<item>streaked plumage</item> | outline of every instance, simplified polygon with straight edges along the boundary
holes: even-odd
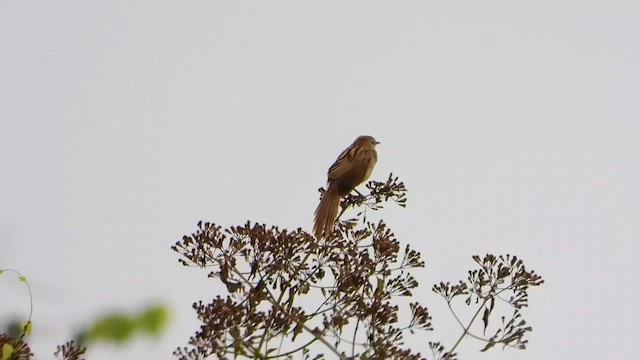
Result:
[[[315,212],[314,233],[318,239],[329,236],[333,231],[333,227],[337,216],[340,199],[350,193],[354,188],[368,179],[377,161],[377,154],[375,148],[378,143],[372,136],[359,136],[352,144],[352,145],[343,151],[328,171],[328,187]]]

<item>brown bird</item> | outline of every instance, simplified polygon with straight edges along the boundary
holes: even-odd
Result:
[[[376,145],[380,143],[370,136],[359,136],[349,147],[342,152],[332,166],[328,169],[328,187],[315,211],[314,234],[319,239],[329,236],[333,231],[334,223],[337,217],[340,199],[350,193],[354,188],[368,179],[377,161]]]

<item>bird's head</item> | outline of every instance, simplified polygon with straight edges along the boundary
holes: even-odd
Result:
[[[354,141],[354,145],[359,146],[365,146],[375,148],[379,143],[374,137],[366,135],[362,135],[364,136],[360,136]]]

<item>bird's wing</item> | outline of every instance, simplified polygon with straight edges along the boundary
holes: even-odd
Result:
[[[328,169],[328,177],[330,180],[335,179],[343,175],[354,167],[355,151],[357,150],[353,147],[349,147],[342,152],[332,166]]]

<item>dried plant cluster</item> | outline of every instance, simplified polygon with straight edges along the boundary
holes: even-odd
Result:
[[[405,347],[404,336],[417,330],[432,331],[431,317],[426,307],[402,298],[410,298],[418,283],[409,270],[426,266],[419,253],[408,246],[402,247],[384,221],[372,222],[367,220],[367,210],[379,210],[388,200],[405,207],[407,189],[392,173],[385,182],[370,181],[367,185],[368,195],[349,195],[342,200],[340,217],[350,208],[357,209],[353,218],[338,221],[332,235],[321,241],[300,228],[291,231],[273,226],[248,222],[243,225],[225,228],[212,223],[198,223],[198,231],[184,238],[171,248],[179,254],[182,265],[210,268],[209,276],[224,285],[225,295],[219,295],[207,303],[200,301],[193,305],[202,324],[187,346],[176,350],[174,354],[181,359],[232,358],[273,359],[277,358],[406,359],[427,359],[419,352]],[[531,328],[525,326],[519,311],[527,302],[527,289],[543,283],[539,276],[526,271],[522,262],[514,257],[494,257],[489,255],[482,259],[474,257],[480,268],[470,272],[468,281],[454,285],[442,283],[432,289],[443,296],[453,311],[453,300],[460,296],[467,298],[467,305],[477,304],[480,308],[467,326],[454,314],[464,329],[456,344],[447,351],[440,342],[429,342],[429,348],[421,349],[435,359],[456,359],[454,351],[464,337],[470,336],[482,339],[487,343],[485,350],[498,343],[523,348],[526,343],[523,337]],[[482,310],[485,331],[496,304],[496,299],[503,300],[516,309],[511,320],[502,319],[502,327],[492,336],[485,339],[471,333],[470,327]]]
[[[487,255],[483,258],[473,255],[473,260],[478,264],[479,268],[468,272],[467,282],[460,281],[454,286],[450,282],[433,285],[433,291],[443,297],[456,320],[464,330],[463,335],[459,338],[458,344],[466,334],[487,344],[481,351],[485,351],[498,344],[525,350],[528,341],[523,337],[532,329],[522,317],[520,310],[528,305],[528,288],[541,285],[544,281],[533,271],[527,271],[522,261],[513,255],[499,256]],[[511,317],[501,316],[501,321],[493,335],[487,338],[485,335],[489,326],[491,316],[496,308],[496,302],[508,305],[512,310]],[[466,326],[455,311],[453,303],[456,298],[463,299],[466,306],[475,306],[476,310],[470,322]],[[471,327],[479,314],[482,312],[483,336],[476,335],[471,332]]]
[[[11,351],[11,359],[20,360],[25,360],[30,359],[34,356],[29,346],[23,341],[22,337],[15,339],[6,334],[0,334],[0,354],[4,355],[4,351]]]
[[[11,351],[7,358],[9,360],[27,360],[35,358],[28,345],[23,340],[13,339],[9,336],[5,334],[0,334],[0,357],[4,359],[5,351]],[[55,358],[61,360],[84,360],[85,358],[86,347],[79,345],[73,341],[69,341],[63,345],[58,346],[56,352],[54,352]]]
[[[57,347],[57,351],[53,354],[59,359],[64,360],[85,360],[86,347],[82,346],[78,344],[74,341],[69,341],[63,345]]]
[[[0,357],[5,358],[5,351],[10,351],[10,354],[6,355],[8,360],[25,360],[34,359],[34,356],[29,347],[24,341],[12,339],[8,334],[0,334]],[[57,350],[53,355],[60,360],[83,360],[86,359],[84,355],[88,348],[79,345],[73,341],[69,341],[62,345],[58,346]]]

